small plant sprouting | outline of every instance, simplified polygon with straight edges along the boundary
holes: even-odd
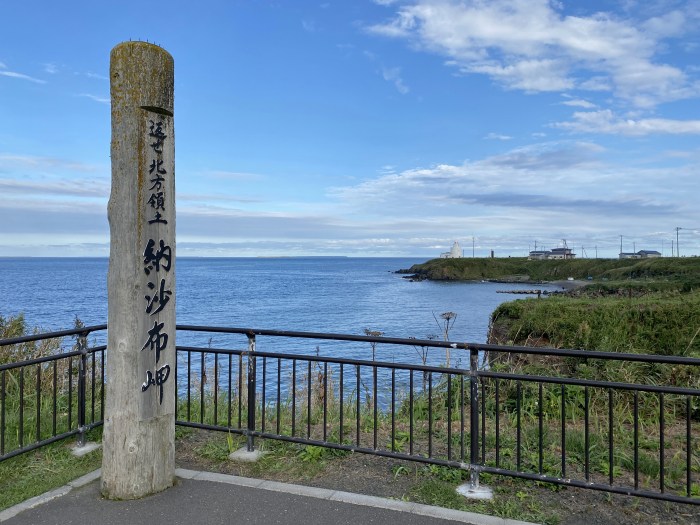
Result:
[[[395,482],[400,476],[405,475],[409,475],[411,470],[407,467],[402,465],[397,465],[393,467],[392,466],[393,475]]]
[[[232,435],[230,431],[227,434],[227,443],[229,452],[229,456],[234,450],[234,440]]]

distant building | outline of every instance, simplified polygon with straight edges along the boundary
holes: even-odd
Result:
[[[550,259],[574,259],[576,255],[572,251],[570,248],[555,248],[551,250],[551,254],[547,257]]]
[[[528,257],[529,260],[540,260],[563,259],[574,259],[576,255],[570,248],[555,248],[550,251],[530,251]]]
[[[462,258],[462,250],[458,242],[456,241],[455,241],[450,251],[441,253],[440,258]]]
[[[634,252],[621,252],[619,255],[619,259],[635,259],[640,258],[639,254]]]
[[[618,255],[620,259],[630,259],[653,258],[657,258],[662,257],[661,253],[655,250],[641,250],[637,252],[622,252]]]

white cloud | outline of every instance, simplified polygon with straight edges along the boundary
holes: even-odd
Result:
[[[385,80],[394,84],[395,88],[402,94],[406,95],[409,91],[409,88],[405,84],[401,76],[401,71],[399,67],[387,68],[386,67],[382,69],[382,75]]]
[[[684,14],[678,10],[674,10],[659,16],[652,17],[645,21],[642,25],[643,30],[648,33],[654,35],[659,38],[673,37],[682,35],[686,27],[686,18]]]
[[[406,95],[410,91],[409,87],[406,85],[401,75],[401,67],[388,67],[382,64],[380,58],[374,53],[365,49],[362,54],[370,61],[379,65],[380,65],[381,69],[379,72],[384,80],[393,84],[399,93]]]
[[[580,99],[573,99],[567,100],[560,104],[573,107],[581,107],[587,109],[591,109],[596,107],[596,105],[586,100]]]
[[[506,87],[512,89],[519,89],[529,92],[557,91],[568,90],[574,87],[574,79],[561,75],[566,66],[562,61],[558,60],[544,59],[546,60],[522,60],[515,63],[504,65],[495,61],[484,63],[475,62],[471,66],[461,68],[465,72],[486,74],[500,82]]]
[[[512,239],[536,233],[550,235],[553,230],[582,234],[611,235],[619,229],[634,232],[657,231],[661,225],[668,224],[670,232],[674,215],[700,218],[691,198],[678,198],[682,195],[692,195],[696,186],[696,167],[690,159],[687,165],[670,168],[644,168],[606,163],[608,152],[596,143],[580,141],[565,141],[536,144],[460,165],[443,164],[384,174],[356,185],[333,188],[328,195],[338,213],[375,221],[378,227],[398,223],[400,218],[413,217],[413,235],[445,227],[455,231],[474,231],[487,236],[506,236]],[[630,216],[635,216],[634,226],[630,228]],[[659,188],[658,180],[669,181]]]
[[[108,104],[110,103],[110,99],[106,97],[94,95],[92,94],[83,93],[78,95],[80,97],[88,98],[94,101],[99,103]]]
[[[573,121],[553,123],[553,127],[574,132],[614,134],[632,136],[640,136],[654,134],[700,134],[700,120],[677,120],[657,118],[626,119],[618,117],[610,110],[601,110],[588,112],[574,112]]]
[[[507,135],[491,132],[484,137],[484,139],[491,140],[498,140],[505,141],[512,140],[513,137]]]
[[[242,199],[183,193],[178,196],[178,246],[189,246],[188,253],[230,255],[288,254],[393,255],[442,252],[431,248],[474,233],[490,248],[499,250],[499,255],[530,239],[587,237],[600,246],[602,237],[616,237],[621,230],[642,240],[646,232],[658,232],[666,224],[670,233],[678,215],[686,217],[688,225],[700,220],[693,198],[697,187],[697,157],[684,159],[687,164],[664,169],[607,164],[608,151],[593,142],[569,140],[538,143],[457,165],[445,164],[403,170],[384,165],[372,178],[356,184],[333,188],[322,202],[306,202],[306,207],[281,210],[278,203],[256,212]],[[106,176],[91,184],[47,177],[25,180],[0,179],[0,236],[5,244],[23,244],[30,238],[66,238],[68,243],[107,242],[106,198],[110,182]],[[53,164],[51,159],[13,157],[14,167]],[[224,172],[220,176],[239,176]],[[18,253],[7,247],[6,253]]]
[[[680,36],[686,28],[686,13],[679,9],[641,22],[601,12],[585,16],[565,15],[558,4],[547,0],[497,0],[485,1],[417,0],[409,4],[397,7],[395,14],[389,21],[369,27],[369,31],[381,35],[409,40],[414,46],[444,55],[465,74],[486,74],[506,88],[531,92],[568,90],[574,88],[593,90],[611,90],[619,97],[639,107],[650,107],[662,102],[684,99],[700,95],[700,85],[678,67],[656,62],[655,57],[662,49],[664,39]]]
[[[578,87],[583,90],[590,91],[612,91],[613,87],[609,78],[601,76],[593,76],[586,80],[582,81],[578,84]]]
[[[84,74],[89,78],[108,81],[109,79],[107,76],[99,74],[88,72]]]
[[[44,80],[35,78],[25,74],[9,70],[5,64],[0,62],[0,76],[3,76],[11,78],[15,78],[29,81],[35,83],[41,84],[45,84],[47,82]]]
[[[87,172],[99,171],[100,167],[95,165],[82,162],[59,158],[5,153],[0,153],[0,172],[6,170],[15,169],[30,170],[40,172],[52,172],[56,170],[65,170]]]
[[[7,179],[0,179],[0,191],[4,194],[16,194],[26,196],[46,196],[67,195],[77,197],[94,197],[106,199],[109,196],[110,186],[108,182],[103,180],[92,180],[88,181],[82,180],[67,180],[63,179],[54,181],[38,181]]]

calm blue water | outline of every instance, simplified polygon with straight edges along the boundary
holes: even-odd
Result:
[[[524,296],[500,294],[496,290],[527,289],[532,285],[476,283],[411,282],[391,272],[425,260],[405,258],[179,258],[177,262],[177,323],[190,324],[360,334],[367,328],[383,332],[386,336],[423,338],[440,332],[433,317],[449,310],[458,314],[450,335],[452,341],[485,342],[490,314],[501,302]],[[87,325],[106,323],[108,259],[34,258],[0,258],[0,315],[5,317],[23,313],[29,326],[50,330],[72,328],[76,315]],[[178,344],[202,343],[202,336],[179,336]],[[356,354],[357,345],[341,346],[332,352]],[[315,351],[316,342],[306,342],[307,351]],[[212,340],[213,347],[224,342],[221,336]],[[280,349],[269,345],[261,349]]]

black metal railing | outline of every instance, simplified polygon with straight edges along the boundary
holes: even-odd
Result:
[[[106,346],[89,347],[88,338],[91,333],[107,329],[105,325],[101,325],[0,340],[0,461],[72,436],[77,436],[78,445],[84,445],[87,431],[102,424],[104,416],[104,363]],[[61,348],[61,340],[66,337],[76,340],[70,349]],[[48,349],[35,344],[53,342],[53,346]],[[52,355],[43,355],[49,350]]]
[[[470,487],[477,488],[481,472],[672,501],[700,504],[700,390],[698,386],[700,359],[681,357],[506,346],[394,338],[181,325],[179,331],[243,337],[238,348],[211,348],[194,346],[177,346],[180,357],[177,424],[245,435],[248,449],[252,450],[258,437],[403,459],[468,470]],[[450,367],[314,355],[299,351],[307,341],[321,341],[379,345],[376,355],[386,355],[381,349],[392,345],[407,348],[452,349],[452,362],[469,364]],[[690,384],[654,385],[570,376],[570,369],[591,376],[605,368],[594,364],[613,360],[614,368],[631,362],[650,367],[672,367],[671,380]],[[531,359],[531,370],[543,358],[540,368],[548,373],[530,375],[513,372],[512,359]],[[284,348],[280,351],[262,351],[257,340],[263,336],[271,346]]]
[[[472,488],[478,487],[480,472],[699,505],[700,499],[700,358],[506,346],[353,335],[179,325],[176,370],[177,424],[242,435],[249,451],[263,438],[395,458],[464,470]],[[106,329],[106,325],[0,340],[0,461],[72,435],[82,442],[88,429],[101,425],[104,418],[105,345],[88,347],[89,335]],[[35,342],[71,337],[76,342],[47,356],[34,357]],[[621,381],[625,366],[638,366],[649,372],[649,382]],[[445,349],[451,351],[451,366],[443,366]],[[9,363],[7,356],[25,356],[21,361]],[[608,370],[620,372],[615,376],[605,377]],[[630,378],[645,376],[638,370]]]

